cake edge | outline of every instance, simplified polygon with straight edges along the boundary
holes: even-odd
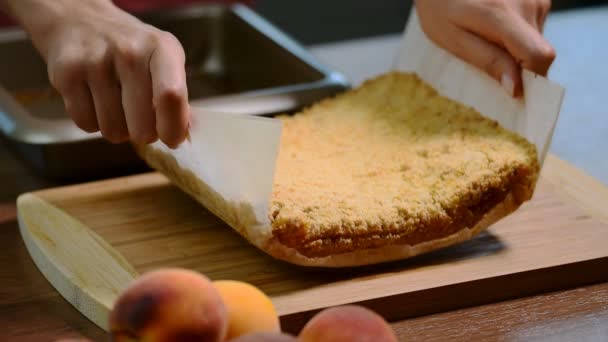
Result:
[[[321,267],[332,268],[362,266],[406,259],[463,242],[469,240],[485,230],[494,223],[510,214],[519,208],[524,202],[532,197],[534,191],[535,177],[532,177],[530,186],[510,190],[506,195],[505,199],[486,212],[473,227],[465,227],[450,235],[412,245],[408,244],[393,244],[380,247],[318,257],[309,257],[281,243],[272,233],[272,227],[270,223],[262,224],[256,221],[251,208],[227,201],[218,193],[214,191],[189,170],[180,167],[176,159],[172,155],[149,146],[135,146],[136,152],[152,167],[164,175],[175,185],[188,194],[228,225],[253,245],[274,258],[293,264],[310,267]]]

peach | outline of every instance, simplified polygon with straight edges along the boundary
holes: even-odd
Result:
[[[297,342],[298,340],[293,336],[287,334],[281,333],[257,332],[259,333],[254,333],[240,336],[234,339],[229,340],[229,342]]]
[[[280,324],[277,313],[272,302],[261,290],[250,284],[242,282],[229,280],[215,281],[214,284],[218,290],[227,308],[228,314],[228,326],[227,339],[231,339],[242,335],[260,332],[280,332]]]
[[[210,280],[204,275],[191,271],[180,269],[162,269],[144,274],[133,282],[122,292],[114,306],[109,319],[112,341],[144,341],[148,342],[181,341],[200,341],[219,342],[225,339],[227,328],[227,311],[219,293]]]
[[[378,314],[364,307],[352,305],[346,305],[323,310],[312,318],[304,327],[299,335],[299,341],[304,342],[339,342],[343,341],[347,342],[396,342],[397,339],[390,325]]]

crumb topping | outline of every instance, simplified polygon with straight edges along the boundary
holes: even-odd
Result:
[[[479,201],[488,189],[504,189],[515,173],[525,169],[534,175],[537,164],[535,148],[523,138],[500,127],[497,122],[487,119],[472,109],[443,97],[412,73],[391,72],[369,81],[358,88],[319,103],[293,116],[282,116],[283,132],[277,163],[271,206],[272,229],[278,232],[288,228],[292,234],[289,238],[300,244],[318,244],[319,239],[351,239],[357,236],[379,238],[393,234],[406,235],[437,220],[448,222],[453,220],[451,208],[459,207],[463,203]]]

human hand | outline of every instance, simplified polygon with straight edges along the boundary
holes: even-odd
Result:
[[[544,23],[551,6],[551,0],[416,0],[415,2],[422,29],[435,43],[462,59],[483,70],[498,81],[508,93],[514,96],[521,96],[522,92],[521,67],[541,75],[545,76],[555,57],[555,50],[542,36]]]
[[[35,45],[47,62],[49,78],[53,86],[63,97],[66,110],[79,127],[88,132],[100,131],[105,138],[114,143],[130,140],[140,144],[150,143],[160,139],[170,147],[176,147],[185,139],[189,121],[189,111],[185,69],[185,58],[183,48],[174,36],[143,23],[134,17],[116,7],[109,0],[93,0],[83,1],[57,0],[49,2],[45,0],[15,0],[12,10],[28,30]],[[31,20],[26,12],[38,17]]]

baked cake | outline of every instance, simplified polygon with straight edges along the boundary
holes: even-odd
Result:
[[[391,72],[368,81],[357,88],[320,102],[294,115],[279,116],[283,126],[269,211],[270,225],[255,225],[245,210],[225,201],[192,173],[182,169],[169,154],[147,147],[140,150],[144,159],[234,228],[253,244],[276,258],[302,265],[336,267],[363,265],[406,258],[470,239],[496,221],[512,212],[532,196],[539,170],[536,148],[531,143],[470,108],[442,96],[413,73]]]

